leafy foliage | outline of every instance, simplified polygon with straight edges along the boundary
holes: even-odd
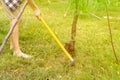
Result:
[[[86,12],[87,11],[100,11],[105,10],[105,6],[106,2],[112,7],[120,7],[120,0],[78,0],[79,7],[80,11]],[[71,0],[71,2],[73,5],[74,6],[76,0]]]

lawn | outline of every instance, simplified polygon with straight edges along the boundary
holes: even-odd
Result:
[[[120,65],[116,63],[116,61],[111,47],[109,31],[107,24],[107,19],[103,17],[106,16],[106,12],[104,9],[100,11],[95,12],[94,10],[92,14],[95,14],[101,18],[100,20],[86,12],[81,12],[79,18],[77,26],[76,47],[76,49],[75,66],[70,66],[70,60],[65,56],[63,52],[50,35],[46,29],[43,24],[34,17],[33,13],[29,6],[28,6],[25,11],[22,17],[22,22],[20,26],[20,44],[22,51],[26,53],[34,56],[34,58],[30,59],[25,59],[16,57],[12,55],[12,50],[10,50],[9,45],[9,40],[6,44],[2,54],[0,56],[0,80],[120,80]],[[40,9],[43,17],[47,23],[63,44],[64,44],[69,41],[70,41],[71,35],[71,26],[73,18],[74,12],[73,8],[69,11],[66,17],[64,17],[64,14],[68,6],[69,5],[68,0],[51,0],[51,4],[46,1],[42,0],[41,1],[37,0],[34,2],[36,2]],[[113,38],[113,40],[118,58],[118,59],[120,63],[120,6],[116,7],[112,6],[114,7],[110,7],[110,16],[112,17],[110,20]],[[1,44],[4,37],[7,33],[9,29],[9,21],[4,11],[0,5],[0,44]]]

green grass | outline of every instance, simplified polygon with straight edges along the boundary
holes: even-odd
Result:
[[[75,59],[76,65],[73,67],[70,66],[70,62],[68,58],[65,56],[63,52],[56,43],[45,28],[42,23],[37,20],[34,16],[32,11],[29,6],[27,8],[23,15],[23,19],[21,24],[20,27],[20,43],[22,51],[23,51],[28,54],[32,55],[35,57],[32,59],[28,60],[21,58],[16,57],[12,55],[12,51],[9,48],[9,40],[7,43],[3,51],[3,53],[0,57],[0,80],[120,80],[120,65],[116,63],[111,46],[110,41],[109,33],[107,25],[107,20],[102,17],[106,15],[105,10],[98,12],[100,11],[93,13],[101,17],[101,21],[92,16],[86,13],[83,13],[80,15],[77,27],[76,48],[76,55]],[[72,21],[73,17],[73,10],[69,11],[67,16],[65,17],[63,16],[68,6],[68,5],[67,1],[61,0],[53,0],[50,4],[46,1],[42,0],[39,3],[39,0],[36,0],[36,1],[40,8],[42,13],[42,15],[45,20],[63,44],[69,41],[70,40],[71,26]],[[110,16],[114,17],[109,21],[111,21],[111,25],[113,36],[113,38],[118,58],[120,61],[120,17],[119,10],[113,9],[111,6],[110,11]],[[0,45],[2,41],[2,40],[8,31],[9,21],[6,16],[5,13],[1,7],[0,8]]]

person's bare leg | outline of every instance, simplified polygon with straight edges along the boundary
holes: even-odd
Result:
[[[32,57],[28,55],[23,53],[20,49],[19,42],[19,28],[20,20],[15,27],[11,36],[10,48],[13,49],[13,55],[20,57],[26,58],[30,58]],[[10,26],[14,24],[15,23],[15,19],[12,19],[10,23]]]

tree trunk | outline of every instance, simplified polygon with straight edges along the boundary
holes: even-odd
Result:
[[[76,6],[74,14],[73,22],[72,22],[71,35],[71,41],[70,42],[65,44],[65,47],[67,50],[71,55],[72,56],[74,57],[75,55],[75,45],[76,33],[77,23],[79,15],[78,2],[78,0],[74,0],[77,2],[75,2]]]

